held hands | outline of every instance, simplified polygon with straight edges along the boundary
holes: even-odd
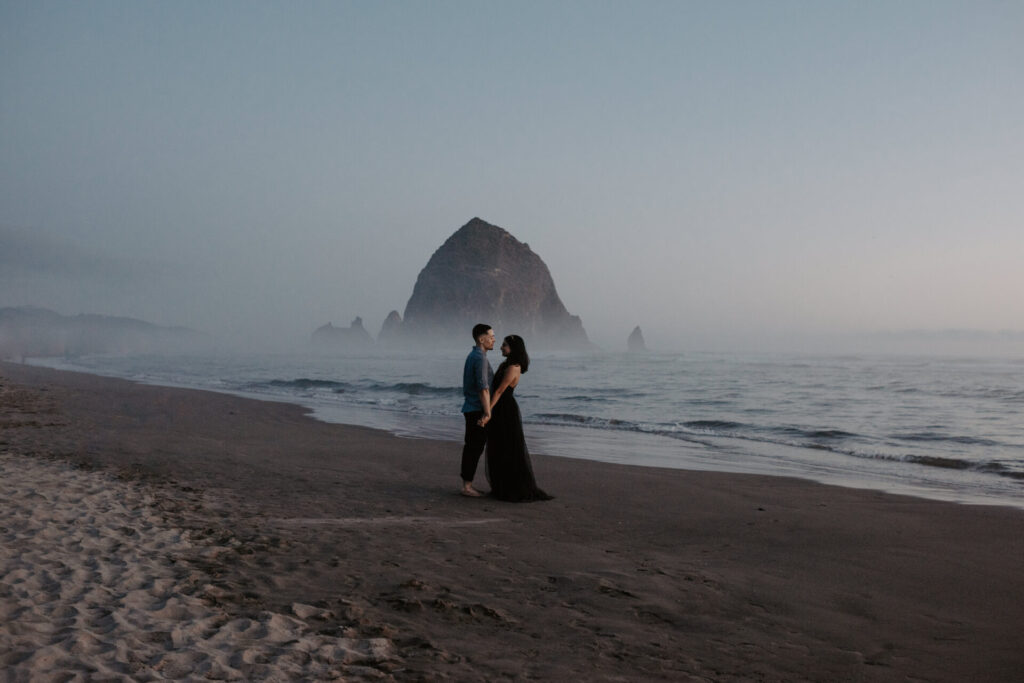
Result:
[[[489,421],[490,421],[491,417],[490,415],[485,415],[477,421],[477,425],[481,427],[485,426]]]

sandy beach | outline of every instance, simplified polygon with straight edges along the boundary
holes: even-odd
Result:
[[[0,363],[0,662],[4,681],[89,680],[374,680],[1013,681],[1024,667],[1024,512],[1017,509],[958,505],[782,478],[633,467],[534,455],[538,483],[557,498],[545,503],[513,504],[457,496],[459,443],[393,437],[381,431],[316,422],[297,406]]]

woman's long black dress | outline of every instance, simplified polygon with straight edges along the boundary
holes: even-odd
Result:
[[[508,387],[492,410],[492,416],[487,426],[488,431],[486,450],[485,471],[491,487],[491,494],[501,500],[516,502],[547,500],[553,498],[537,487],[523,431],[520,409],[515,399],[513,387]],[[499,386],[508,366],[502,363],[493,379],[492,392]]]

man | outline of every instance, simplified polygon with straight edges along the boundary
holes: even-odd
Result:
[[[495,336],[492,328],[486,324],[476,324],[472,330],[475,346],[467,357],[464,366],[463,384],[464,400],[462,411],[465,421],[465,437],[461,465],[462,488],[460,494],[471,497],[479,497],[483,495],[472,486],[479,460],[485,446],[487,437],[485,426],[490,419],[490,386],[493,379],[493,372],[485,354],[494,348]]]

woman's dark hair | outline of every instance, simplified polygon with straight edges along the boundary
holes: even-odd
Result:
[[[527,373],[530,361],[529,357],[527,353],[524,340],[519,335],[510,335],[504,338],[504,342],[508,345],[510,350],[506,362],[509,365],[519,365],[521,373]]]

